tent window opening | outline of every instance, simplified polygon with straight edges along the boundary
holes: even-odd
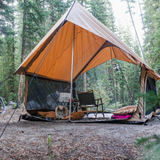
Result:
[[[131,63],[129,63],[119,60],[115,58],[115,59],[110,60],[86,72],[86,84],[84,84],[84,75],[79,76],[77,80],[76,81],[76,90],[82,91],[89,90],[93,90],[95,95],[95,98],[100,97],[102,97],[104,105],[105,111],[109,111],[116,110],[116,104],[118,109],[119,108],[130,105],[138,105],[138,102],[139,98],[135,95],[140,92],[140,79],[139,79],[141,72],[141,68]],[[83,87],[86,86],[86,89]]]
[[[29,113],[35,110],[42,110],[46,111],[55,110],[55,109],[58,105],[59,101],[67,101],[68,103],[68,99],[70,94],[70,84],[65,82],[60,82],[48,80],[36,77],[35,77],[29,87],[28,90],[27,98],[26,109]],[[27,76],[28,83],[30,82],[32,78],[31,76]]]
[[[153,99],[155,95],[157,95],[156,83],[155,79],[154,79],[150,77],[148,77],[147,80],[146,89],[146,93],[150,94],[150,96],[153,96]],[[147,98],[149,98],[147,95],[145,101],[146,99],[146,114],[150,114],[152,111],[156,111],[159,107],[160,109],[160,106],[158,102],[155,106],[149,106],[152,105],[148,102],[151,101]]]

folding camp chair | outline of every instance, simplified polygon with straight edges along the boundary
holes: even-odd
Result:
[[[77,91],[77,93],[79,100],[79,108],[82,109],[82,112],[84,108],[85,109],[84,112],[87,113],[87,117],[88,117],[88,113],[96,113],[95,116],[96,119],[97,117],[97,113],[100,112],[103,114],[103,118],[104,116],[104,112],[103,107],[102,98],[95,99],[94,96],[93,90],[91,90],[87,92],[83,92]],[[101,106],[102,110],[98,110],[98,107]],[[86,109],[89,108],[93,108],[89,110]],[[97,110],[92,110],[94,108]]]

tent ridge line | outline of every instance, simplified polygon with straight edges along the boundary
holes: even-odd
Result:
[[[112,47],[113,51],[115,52],[113,48],[113,46],[117,47],[118,48],[124,52],[128,53],[135,61],[135,57],[133,57],[132,53],[131,53],[127,51],[126,51],[118,46],[114,44]],[[114,52],[115,58],[116,56]],[[110,43],[111,43],[111,42],[110,41]]]
[[[84,70],[90,63],[101,50],[107,46],[104,45],[108,42],[107,39],[104,43],[92,57],[87,63],[81,70],[73,80],[74,82],[77,78]]]
[[[112,45],[112,49],[115,57],[117,59],[113,46]]]
[[[127,52],[131,57],[133,58],[135,62],[136,62],[138,61],[134,58],[136,57],[133,57],[133,55]],[[113,47],[112,45],[112,49],[116,59],[117,59],[114,48]],[[125,51],[122,49],[118,47],[116,48],[118,48],[124,52],[125,52],[127,51]],[[137,63],[135,64],[139,65]]]

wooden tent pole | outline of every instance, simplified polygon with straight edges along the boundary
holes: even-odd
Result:
[[[73,36],[73,40],[72,53],[72,58],[71,71],[71,80],[70,93],[70,100],[69,113],[69,121],[71,121],[71,111],[72,99],[72,95],[73,81],[73,68],[74,56],[74,52],[75,38],[75,25],[74,23]]]

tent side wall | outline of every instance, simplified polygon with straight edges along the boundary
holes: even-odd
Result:
[[[137,108],[137,110],[128,121],[144,121],[145,111],[145,105],[142,97],[140,97]],[[141,93],[145,93],[146,89],[146,82],[147,76],[146,78],[147,74],[147,71],[145,67],[143,66],[141,66],[141,70],[140,83],[140,89]]]
[[[146,93],[150,93],[151,95],[149,96],[152,96],[153,93],[153,96],[157,95],[157,92],[156,81],[152,75],[148,74],[148,76],[146,82]],[[160,107],[159,103],[156,104],[152,106],[149,106],[147,103],[147,96],[146,99],[146,109],[145,113],[146,111],[146,117],[144,118],[149,119],[157,113],[155,112],[159,112],[160,111]]]
[[[25,82],[26,80],[25,87],[25,91],[26,89],[25,96],[25,100],[24,105],[25,109],[28,113],[33,114],[33,115],[37,113],[37,111],[54,111],[57,106],[59,105],[59,101],[66,103],[68,100],[70,96],[70,84],[66,82],[61,82],[48,80],[36,77],[30,76],[25,76]]]
[[[140,97],[138,105],[137,110],[133,115],[128,121],[145,121],[151,119],[152,116],[155,115],[156,111],[160,110],[160,107],[158,103],[157,105],[152,107],[148,110],[147,110],[146,106],[146,102],[143,97]],[[149,70],[146,69],[144,65],[142,66],[141,67],[141,73],[140,84],[141,88],[140,89],[141,93],[147,93],[148,91],[152,91],[157,94],[156,81],[155,77],[151,74],[150,74]]]

